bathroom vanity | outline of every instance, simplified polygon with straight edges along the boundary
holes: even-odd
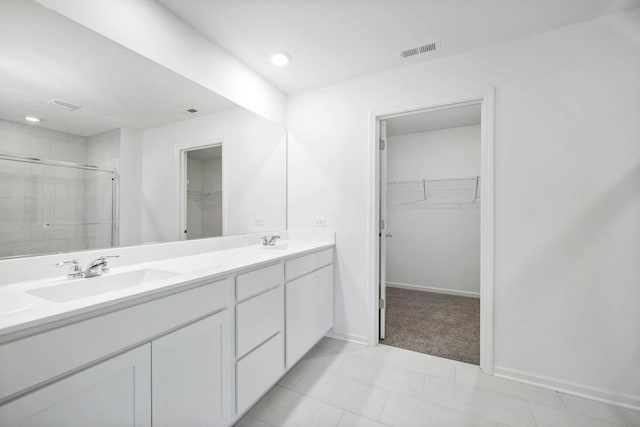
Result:
[[[0,314],[0,426],[82,426],[95,425],[124,426],[229,426],[246,411],[300,359],[333,326],[333,242],[289,240],[266,248],[258,244],[128,265],[97,278],[42,280],[11,284],[0,287],[3,310]]]

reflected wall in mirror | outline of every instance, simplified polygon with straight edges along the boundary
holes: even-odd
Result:
[[[183,77],[34,2],[25,0],[0,3],[3,24],[0,31],[0,257],[9,257],[238,234],[286,228],[286,130]]]

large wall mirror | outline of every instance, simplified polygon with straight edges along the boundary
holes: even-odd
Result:
[[[3,24],[0,28],[0,257],[12,257],[258,232],[286,228],[286,130],[173,72],[36,3],[26,0],[0,3]]]

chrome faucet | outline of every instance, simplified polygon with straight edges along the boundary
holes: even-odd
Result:
[[[75,260],[60,262],[56,264],[57,267],[61,267],[65,265],[70,265],[70,268],[66,278],[71,279],[84,278],[84,273],[80,264],[79,261],[74,259]]]
[[[84,277],[88,278],[93,277],[100,276],[109,272],[108,259],[113,258],[119,258],[119,255],[111,255],[107,256],[102,256],[91,262],[88,266],[84,273]]]
[[[276,244],[276,240],[280,238],[280,236],[278,235],[267,235],[262,237],[262,245],[265,246],[273,246]]]
[[[109,272],[107,260],[110,258],[118,258],[118,255],[112,255],[108,256],[102,256],[91,262],[86,270],[83,270],[78,260],[65,261],[57,263],[56,266],[59,267],[66,265],[70,265],[70,269],[67,275],[68,280],[69,279],[89,278],[99,276]]]

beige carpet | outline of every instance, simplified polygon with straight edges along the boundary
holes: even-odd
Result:
[[[386,338],[382,343],[393,346],[441,357],[479,365],[480,319],[480,300],[476,298],[457,296],[387,287]]]

